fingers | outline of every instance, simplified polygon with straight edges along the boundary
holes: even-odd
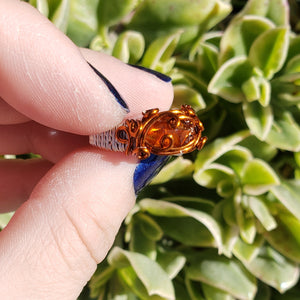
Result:
[[[173,89],[170,81],[164,81],[153,75],[132,67],[123,63],[115,58],[105,54],[98,55],[99,53],[91,50],[82,48],[80,50],[86,60],[90,62],[95,67],[101,71],[114,85],[126,100],[130,107],[130,111],[126,117],[127,118],[134,118],[141,115],[142,112],[149,109],[158,107],[161,111],[170,109],[173,98]]]
[[[49,162],[42,160],[0,160],[0,176],[1,180],[0,187],[0,213],[16,210],[20,204],[27,200],[34,187],[52,165],[50,162],[54,163],[76,149],[88,145],[88,138],[85,136],[80,136],[52,129],[31,121],[23,124],[13,125],[4,125],[0,126],[0,154],[15,154],[32,153],[39,154]]]
[[[29,121],[29,118],[23,115],[14,109],[9,105],[0,97],[0,125],[10,124],[14,124],[23,123]]]
[[[80,134],[89,134],[107,130],[117,125],[125,118],[127,113],[126,104],[133,114],[152,107],[154,103],[158,103],[162,107],[168,107],[172,100],[172,89],[170,83],[166,83],[147,73],[133,68],[103,54],[88,54],[84,53],[96,67],[99,71],[103,73],[116,89],[118,93],[114,92],[103,78],[100,78],[86,62],[76,46],[52,24],[36,10],[29,5],[20,1],[13,0],[9,1],[0,1],[0,10],[6,13],[0,15],[0,96],[12,107],[25,116],[49,127]],[[0,110],[0,120],[4,116]]]
[[[135,161],[121,154],[106,152],[86,148],[72,153],[61,160],[43,176],[50,165],[39,166],[24,166],[21,171],[11,173],[11,180],[6,184],[11,184],[15,180],[21,181],[23,177],[14,177],[18,172],[24,176],[32,176],[32,182],[24,187],[23,196],[27,194],[34,184],[42,177],[25,203],[17,211],[10,223],[0,234],[0,299],[45,299],[45,294],[48,299],[75,299],[111,246],[122,221],[132,207],[135,199],[132,178],[136,166]],[[163,110],[169,107],[173,97],[171,84],[149,73],[135,69],[103,54],[82,50],[82,53],[60,32],[46,19],[24,2],[12,1],[0,1],[0,10],[6,13],[0,15],[0,97],[19,113],[48,127],[83,135],[104,131],[119,124],[124,118],[137,116],[145,109],[157,107]],[[7,145],[1,144],[2,150],[16,150],[24,146],[25,150],[36,148],[49,155],[53,152],[70,151],[67,145],[64,151],[44,142],[42,136],[54,133],[55,143],[61,146],[68,140],[63,133],[40,127],[35,129],[33,123],[10,126],[11,134],[6,133]],[[15,190],[15,194],[7,194],[7,199],[12,198],[11,203],[18,202],[22,191]],[[35,135],[22,137],[16,130],[27,130],[31,125]],[[0,108],[0,120],[5,120],[4,111]],[[55,162],[56,157],[47,157]],[[15,165],[15,171],[22,167]],[[32,138],[41,135],[37,140]],[[69,139],[74,142],[71,134]],[[86,60],[94,67],[88,65]]]
[[[52,162],[56,162],[75,149],[88,145],[88,137],[75,135],[50,128],[44,126],[34,122],[27,122],[27,123],[15,125],[4,125],[0,126],[0,154],[14,154],[33,153],[42,155],[43,158]]]
[[[0,15],[0,33],[1,39],[0,58],[0,95],[7,103],[26,116],[43,124],[59,129],[83,134],[92,131],[109,128],[122,120],[126,112],[118,103],[103,83],[93,73],[80,54],[76,46],[52,24],[36,10],[24,2],[12,0],[13,1],[0,1],[0,10],[6,13]]]
[[[17,212],[6,228],[0,234],[0,267],[2,271],[0,275],[0,298],[21,299],[76,299],[83,287],[96,269],[96,264],[104,258],[112,243],[122,221],[134,204],[134,193],[132,183],[132,176],[135,166],[133,161],[125,161],[122,155],[108,152],[100,155],[98,152],[85,149],[71,155],[51,169],[34,190],[30,198]]]
[[[40,179],[52,166],[51,163],[41,159],[30,159],[26,160],[0,160],[0,196],[1,194],[0,203],[0,213],[2,213],[16,210],[30,195],[34,187]]]

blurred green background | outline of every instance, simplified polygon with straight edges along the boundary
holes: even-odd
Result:
[[[300,251],[300,126],[300,8],[297,1],[277,0],[251,0],[247,1],[207,0],[37,0],[29,2],[47,17],[79,46],[108,53],[127,63],[141,65],[169,75],[174,85],[174,108],[184,103],[192,105],[204,125],[209,141],[202,151],[173,159],[139,195],[135,207],[126,219],[106,260],[100,264],[96,273],[81,294],[80,299],[96,299],[127,300],[142,299],[215,300],[249,299],[261,300],[278,299],[293,300],[300,299],[299,273]],[[11,215],[0,215],[0,226],[5,226]]]

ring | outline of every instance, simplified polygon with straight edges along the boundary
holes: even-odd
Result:
[[[159,112],[159,109],[151,109],[144,112],[141,120],[128,119],[118,127],[102,133],[91,135],[89,139],[90,144],[105,149],[124,152],[128,155],[134,155],[139,159],[147,159],[151,154],[160,155],[179,155],[191,152],[196,149],[201,150],[207,140],[207,136],[202,136],[202,132],[205,128],[190,105],[182,105],[180,109],[175,109],[167,111]]]

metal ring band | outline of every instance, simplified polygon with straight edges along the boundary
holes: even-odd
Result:
[[[126,144],[119,142],[116,138],[116,131],[117,127],[108,131],[97,134],[91,135],[89,138],[89,143],[94,146],[104,149],[114,151],[121,152],[125,152],[126,148]]]

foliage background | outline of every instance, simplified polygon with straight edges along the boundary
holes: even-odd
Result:
[[[258,300],[279,299],[299,299],[300,225],[300,62],[299,9],[297,1],[277,0],[252,0],[246,1],[206,0],[29,0],[36,7],[79,46],[106,52],[127,63],[138,64],[164,73],[172,77],[174,88],[174,107],[186,102],[193,106],[205,126],[209,142],[202,151],[173,159],[159,174],[150,185],[139,194],[136,205],[125,221],[116,239],[114,247],[81,294],[80,299],[148,299],[209,300],[254,299]],[[10,215],[1,215],[0,226],[4,226]]]

